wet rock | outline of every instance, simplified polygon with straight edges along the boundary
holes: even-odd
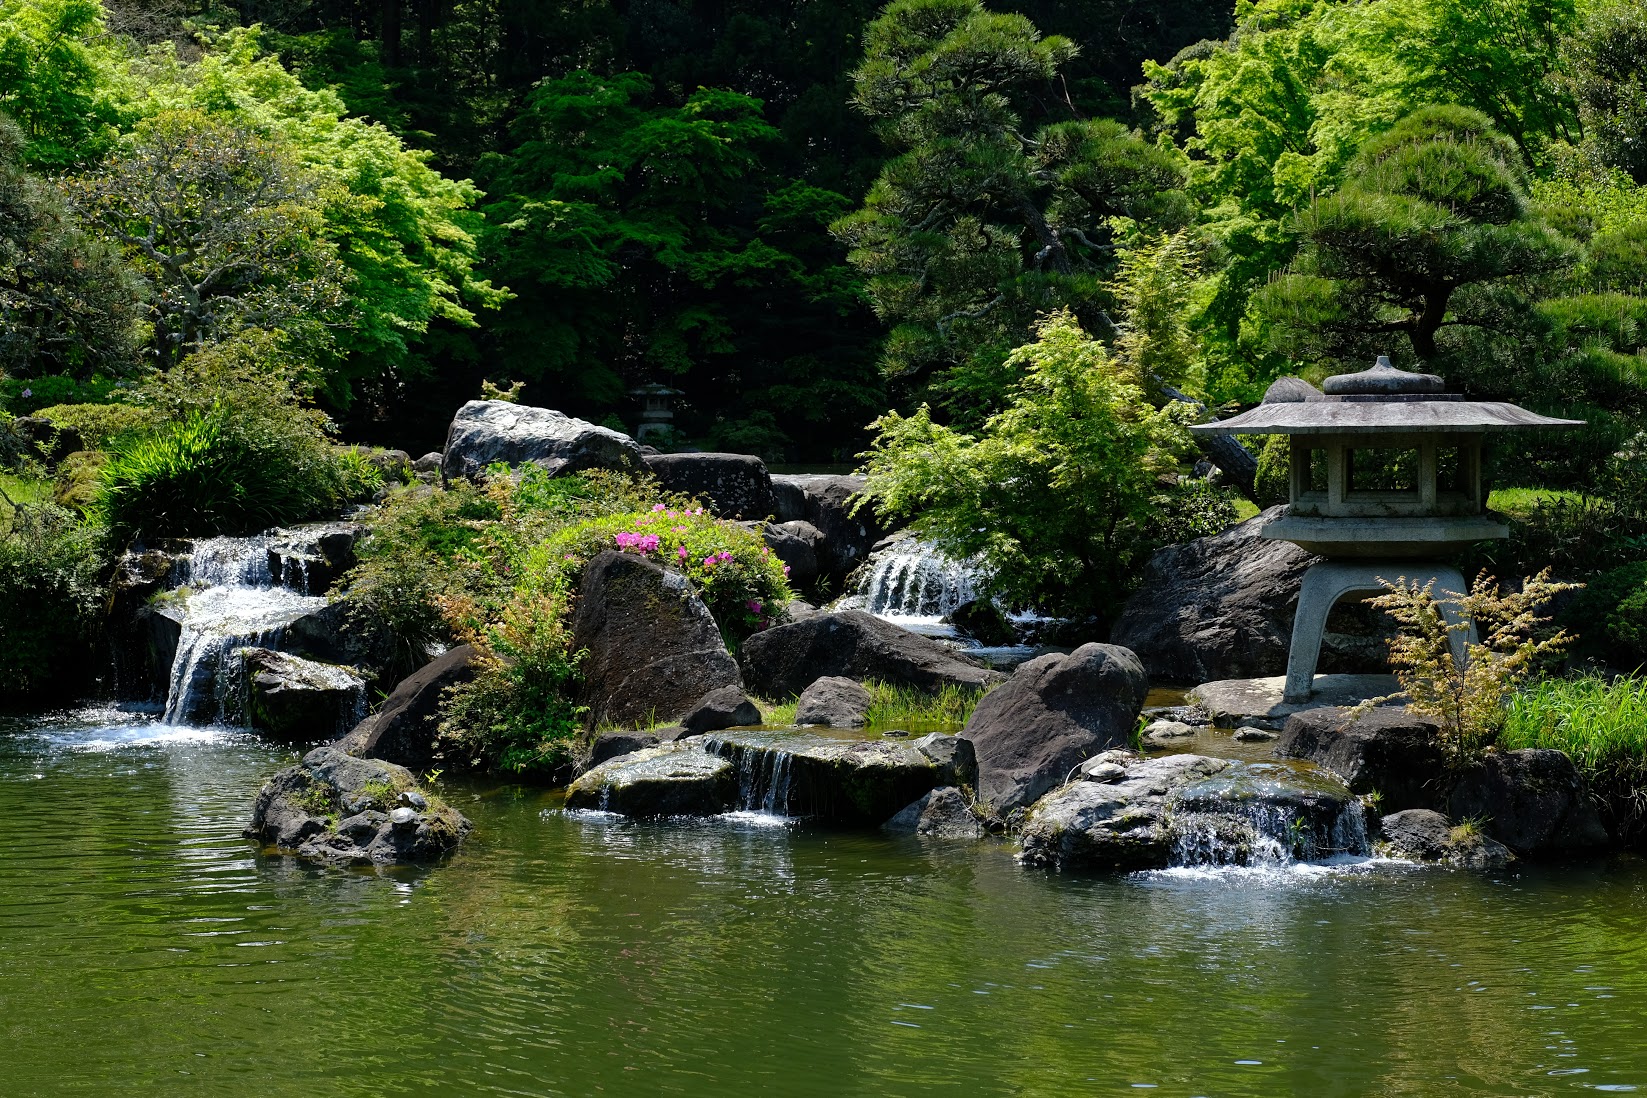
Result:
[[[347,753],[363,757],[380,759],[416,769],[426,769],[435,765],[440,758],[437,743],[440,707],[447,689],[474,679],[477,651],[470,645],[461,645],[449,650],[397,684],[376,713],[362,721],[335,745]],[[464,760],[453,759],[446,761],[461,768]]]
[[[460,478],[476,479],[492,464],[503,463],[514,468],[531,461],[555,476],[599,468],[634,473],[644,469],[640,448],[629,436],[552,410],[497,401],[471,401],[461,407],[450,425],[442,460],[442,474],[448,481]]]
[[[264,845],[305,858],[336,864],[390,864],[433,861],[455,850],[473,826],[459,812],[433,798],[426,798],[426,811],[394,807],[401,793],[417,789],[415,779],[405,768],[377,760],[359,759],[328,746],[309,751],[298,764],[280,771],[262,787],[254,804],[252,820],[244,834]],[[408,814],[398,826],[391,814]]]
[[[1356,794],[1379,793],[1381,806],[1390,813],[1412,808],[1433,808],[1445,801],[1446,758],[1439,743],[1437,724],[1402,707],[1380,707],[1353,719],[1349,708],[1329,707],[1310,710],[1290,716],[1273,751],[1275,757],[1308,759],[1340,775]]]
[[[878,826],[936,785],[940,765],[910,743],[882,740],[850,742],[818,735],[727,730],[702,739],[703,750],[731,761],[739,780],[739,802],[745,807],[843,825]]]
[[[344,595],[303,614],[284,627],[280,643],[283,649],[316,661],[350,666],[362,673],[375,688],[385,689],[404,673],[403,658],[392,632],[380,620],[359,611],[356,603]]]
[[[786,476],[773,476],[771,480],[774,500],[774,518],[778,523],[805,520],[807,513],[807,502],[806,493],[800,484]]]
[[[1157,743],[1168,742],[1178,739],[1192,737],[1197,733],[1195,728],[1182,722],[1169,720],[1154,720],[1144,727],[1142,734],[1144,740]]]
[[[776,503],[781,496],[784,501],[776,516],[782,520],[803,519],[818,529],[824,536],[817,549],[820,574],[838,582],[867,558],[872,548],[886,533],[868,505],[854,514],[853,506],[865,483],[863,477],[824,475],[787,475],[772,477]],[[793,490],[800,490],[802,507],[799,514],[793,511]]]
[[[713,617],[682,576],[640,556],[608,550],[597,555],[584,569],[573,626],[573,650],[588,650],[582,666],[583,685],[580,698],[597,724],[649,724],[687,712],[709,692],[725,687],[741,687],[738,665],[730,656]],[[786,627],[752,637],[750,643]]]
[[[743,643],[739,656],[747,684],[756,694],[771,698],[793,698],[819,677],[845,677],[862,681],[873,679],[935,692],[947,684],[979,688],[1004,676],[935,642],[902,629],[861,610],[848,610],[817,615],[755,634]]]
[[[1244,727],[1236,730],[1232,738],[1238,742],[1249,743],[1270,742],[1279,739],[1279,733],[1256,727]]]
[[[818,550],[824,539],[822,532],[810,523],[803,521],[791,521],[774,524],[762,524],[761,532],[764,543],[789,569],[788,578],[792,584],[809,588],[819,576]]]
[[[801,725],[817,725],[840,728],[860,728],[865,726],[872,698],[869,690],[853,679],[839,676],[830,676],[817,679],[803,690],[796,707],[795,722]]]
[[[999,647],[1013,644],[1016,639],[1016,632],[1001,610],[988,600],[973,600],[960,605],[948,615],[948,620],[961,632],[986,647]]]
[[[591,769],[611,760],[639,751],[658,746],[661,738],[653,733],[634,731],[607,732],[596,737],[591,746],[587,769]]]
[[[293,529],[269,544],[267,561],[270,575],[277,584],[306,595],[321,595],[331,590],[337,579],[357,563],[354,545],[366,528],[354,522]]]
[[[975,789],[978,781],[978,766],[974,746],[970,741],[958,736],[939,733],[932,733],[914,740],[911,746],[934,762],[938,769],[935,780],[939,786],[949,785]]]
[[[1020,665],[1012,678],[982,698],[961,735],[973,743],[979,763],[978,799],[1002,818],[1024,808],[1065,781],[1078,764],[1105,749],[1126,743],[1137,723],[1148,681],[1134,654],[1112,645],[1088,644],[1067,655],[1049,654]]]
[[[765,519],[776,510],[771,478],[763,461],[756,456],[724,453],[681,453],[644,456],[644,463],[665,490],[707,500],[713,513],[722,518]]]
[[[336,737],[340,729],[355,723],[364,708],[365,680],[347,668],[308,660],[290,654],[259,647],[239,648],[237,655],[242,707],[249,725],[276,738],[292,742],[312,742]]]
[[[1607,845],[1609,837],[1576,767],[1564,753],[1549,749],[1526,749],[1487,755],[1462,769],[1447,798],[1447,814],[1454,820],[1481,820],[1486,834],[1521,855],[1531,857],[1599,850]]]
[[[686,815],[712,815],[729,810],[737,805],[738,786],[732,762],[699,749],[693,740],[685,744],[665,744],[630,753],[601,764],[578,778],[567,790],[567,808],[608,811],[634,817],[656,817]]]
[[[1262,528],[1283,512],[1278,506],[1218,534],[1158,550],[1147,563],[1137,593],[1127,602],[1111,634],[1112,643],[1133,650],[1155,681],[1183,683],[1280,675],[1285,672],[1294,611],[1304,572],[1319,558],[1290,543],[1263,539]]]
[[[901,810],[882,826],[883,831],[898,834],[912,834],[935,839],[977,839],[985,835],[985,827],[963,791],[953,786],[942,786],[931,791]]]
[[[1022,830],[1020,859],[1026,864],[1059,869],[1097,869],[1127,871],[1168,866],[1172,857],[1175,839],[1169,826],[1169,794],[1181,785],[1220,772],[1234,763],[1186,753],[1141,760],[1127,752],[1111,751],[1095,760],[1090,772],[1105,775],[1104,779],[1072,781],[1040,800],[1029,811]]]
[[[710,692],[682,717],[679,723],[686,735],[696,735],[733,727],[760,724],[764,718],[758,707],[747,696],[739,686],[724,686]]]
[[[1381,847],[1388,855],[1420,861],[1434,862],[1474,869],[1500,869],[1514,860],[1514,854],[1505,846],[1472,827],[1456,828],[1443,814],[1427,809],[1410,809],[1384,816],[1380,821]]]

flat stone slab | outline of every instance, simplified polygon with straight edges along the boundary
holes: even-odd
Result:
[[[1364,675],[1334,674],[1314,676],[1310,701],[1294,704],[1284,702],[1285,676],[1222,680],[1201,684],[1189,692],[1186,700],[1207,710],[1211,715],[1214,726],[1221,728],[1253,727],[1279,732],[1290,715],[1301,711],[1330,706],[1354,706],[1366,700],[1398,693],[1401,689],[1397,679],[1390,675]]]

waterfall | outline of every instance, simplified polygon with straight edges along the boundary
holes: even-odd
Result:
[[[792,775],[794,755],[778,746],[775,737],[760,737],[757,743],[735,742],[723,737],[711,735],[704,738],[703,748],[710,754],[723,756],[733,763],[739,787],[739,805],[742,810],[788,817],[791,807]]]
[[[857,590],[869,612],[889,619],[914,618],[938,619],[977,597],[975,584],[976,570],[970,563],[952,560],[914,538],[906,538],[875,554]]]
[[[1369,849],[1364,813],[1358,800],[1351,799],[1329,819],[1298,812],[1294,806],[1256,801],[1239,801],[1176,814],[1173,820],[1174,843],[1173,864],[1177,866],[1218,866],[1281,867],[1345,854],[1364,855]]]
[[[163,722],[172,725],[224,719],[228,691],[220,688],[236,649],[250,646],[277,647],[287,625],[327,604],[325,597],[309,595],[300,591],[278,584],[269,567],[273,539],[266,535],[243,538],[219,537],[195,541],[180,570],[182,583],[174,592],[177,600],[167,614],[179,623],[178,643],[171,666]]]

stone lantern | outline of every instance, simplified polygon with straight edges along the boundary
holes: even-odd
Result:
[[[651,436],[666,432],[672,427],[674,398],[683,395],[681,391],[656,382],[652,382],[629,391],[642,405],[642,411],[635,435],[636,440],[644,442]]]
[[[1282,434],[1290,436],[1289,504],[1284,515],[1263,528],[1265,538],[1290,541],[1327,559],[1306,571],[1295,615],[1284,694],[1286,704],[1308,703],[1327,617],[1340,598],[1381,592],[1380,578],[1435,579],[1438,591],[1459,594],[1467,590],[1463,576],[1445,560],[1474,542],[1508,536],[1503,519],[1487,509],[1482,470],[1483,444],[1488,433],[1512,430],[1582,426],[1582,421],[1546,418],[1509,403],[1469,401],[1445,391],[1440,377],[1395,369],[1382,355],[1371,370],[1327,378],[1320,393],[1293,379],[1272,386],[1262,405],[1231,418],[1190,428],[1197,434]],[[1466,635],[1453,632],[1453,656],[1462,664]],[[1458,622],[1456,604],[1444,599],[1441,606],[1450,623]]]

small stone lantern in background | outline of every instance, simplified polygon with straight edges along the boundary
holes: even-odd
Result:
[[[637,441],[646,442],[649,437],[667,433],[673,429],[673,399],[683,395],[681,391],[656,382],[652,382],[630,390],[630,394],[642,404],[642,411],[635,435]]]
[[[1482,471],[1483,442],[1490,431],[1582,426],[1582,421],[1546,418],[1509,403],[1468,401],[1446,392],[1440,377],[1395,369],[1382,355],[1371,370],[1327,378],[1320,393],[1292,379],[1272,387],[1261,405],[1235,417],[1190,428],[1197,434],[1283,434],[1291,436],[1289,504],[1284,515],[1263,528],[1263,537],[1292,542],[1327,559],[1306,571],[1295,615],[1284,694],[1286,704],[1308,703],[1327,617],[1341,597],[1381,592],[1380,579],[1435,580],[1438,593],[1460,594],[1468,589],[1460,572],[1444,560],[1473,542],[1508,537],[1508,526],[1487,508]],[[1454,658],[1463,663],[1465,634],[1453,633]],[[1450,623],[1457,622],[1454,602],[1441,601]]]

